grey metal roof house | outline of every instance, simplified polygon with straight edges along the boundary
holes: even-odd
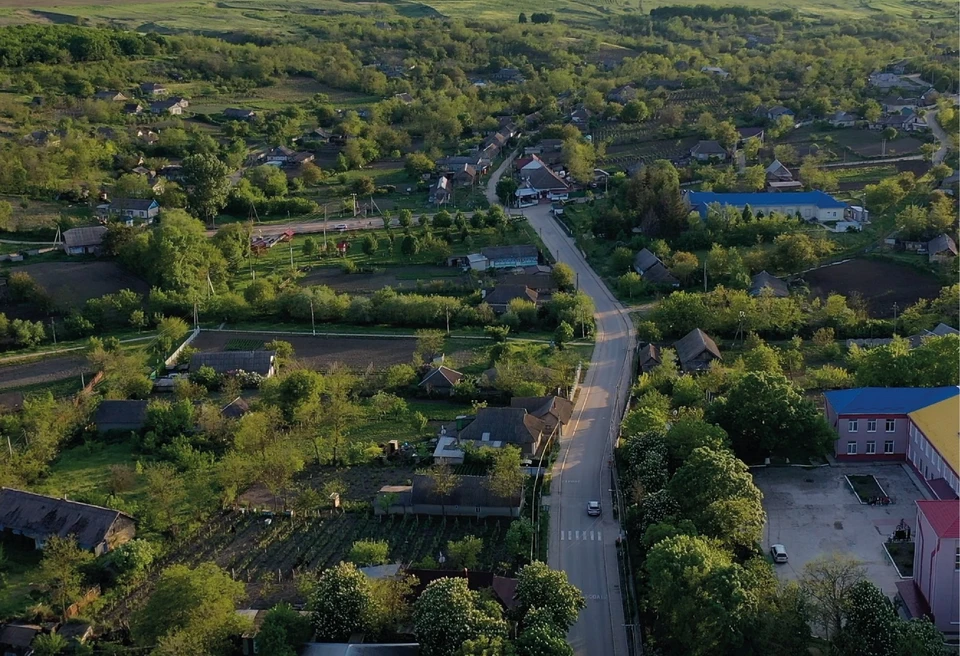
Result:
[[[194,372],[200,368],[206,366],[213,368],[218,374],[240,371],[258,374],[265,377],[271,377],[275,372],[275,351],[226,351],[211,353],[198,353],[193,355],[190,360],[189,371]]]
[[[483,301],[487,303],[494,311],[499,313],[506,312],[511,301],[515,299],[519,299],[537,304],[539,300],[539,296],[538,292],[524,285],[514,284],[499,284],[491,291],[483,296]]]
[[[764,270],[753,276],[751,280],[751,285],[748,291],[750,296],[759,296],[764,293],[764,290],[776,297],[785,297],[789,296],[789,291],[787,283]]]
[[[722,360],[721,354],[713,339],[697,327],[674,344],[680,364],[681,369],[686,372],[702,371],[707,369],[713,360]]]
[[[635,255],[633,269],[646,281],[652,284],[679,287],[679,281],[669,271],[659,258],[645,247]]]
[[[65,253],[69,255],[90,254],[95,254],[99,252],[103,238],[108,229],[104,226],[89,226],[85,227],[72,228],[62,232]]]
[[[659,347],[653,344],[648,344],[639,350],[638,359],[640,370],[645,373],[651,371],[662,363]]]
[[[524,408],[488,408],[481,408],[474,419],[458,433],[459,441],[474,441],[479,443],[497,441],[519,447],[524,455],[531,456],[538,453],[542,439],[550,434],[547,424],[541,419],[531,414]]]
[[[95,417],[95,423],[99,432],[104,432],[120,430],[125,431],[137,431],[143,428],[146,418],[146,412],[148,404],[147,400],[104,400],[98,405]]]
[[[37,548],[42,548],[50,537],[57,536],[61,537],[74,536],[79,546],[98,555],[105,553],[134,537],[135,533],[135,520],[130,515],[113,509],[76,502],[9,488],[0,488],[0,532],[8,530],[15,534],[33,539]]]

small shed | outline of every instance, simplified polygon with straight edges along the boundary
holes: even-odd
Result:
[[[464,376],[461,372],[456,371],[448,367],[442,365],[433,368],[425,375],[419,384],[419,386],[429,393],[444,393],[452,395],[456,384],[462,380]]]
[[[108,230],[105,226],[90,226],[84,227],[74,228],[63,231],[62,235],[64,243],[64,251],[68,255],[98,254],[100,250],[104,236]]]
[[[34,653],[31,646],[33,641],[43,630],[41,626],[26,624],[17,624],[12,623],[8,624],[0,625],[0,652],[5,656],[29,656]]]
[[[760,296],[766,293],[778,297],[785,297],[789,296],[789,290],[786,282],[770,274],[764,270],[753,276],[751,280],[751,285],[748,291],[750,296]]]
[[[639,350],[639,367],[641,372],[646,373],[650,372],[661,364],[661,357],[659,348],[653,344],[648,344]]]

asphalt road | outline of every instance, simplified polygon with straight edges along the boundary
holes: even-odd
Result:
[[[616,547],[620,526],[612,514],[611,475],[610,463],[615,422],[619,421],[630,385],[632,356],[636,339],[632,324],[623,307],[613,296],[550,214],[550,204],[543,204],[523,211],[557,261],[568,263],[578,275],[580,289],[592,297],[596,306],[597,335],[596,344],[571,422],[561,443],[560,455],[554,467],[550,501],[550,537],[548,560],[551,567],[564,570],[572,583],[582,590],[587,599],[587,605],[568,635],[568,641],[578,656],[628,656]],[[510,164],[510,159],[490,178],[487,198],[496,203],[494,189],[500,175]],[[603,513],[600,517],[587,516],[586,507],[589,500],[601,500]]]

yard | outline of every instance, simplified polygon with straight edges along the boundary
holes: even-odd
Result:
[[[127,272],[114,262],[104,261],[56,261],[15,267],[9,271],[26,273],[51,295],[57,307],[66,309],[79,307],[90,298],[98,298],[127,288],[141,294],[149,293],[149,284]]]
[[[840,294],[847,297],[856,294],[863,298],[871,315],[878,318],[892,317],[894,303],[902,310],[922,298],[934,298],[939,294],[941,286],[936,277],[913,268],[890,262],[868,259],[854,259],[837,264],[825,266],[803,274],[803,279],[809,284],[811,295],[825,298],[830,294]]]
[[[81,374],[92,374],[91,369],[84,354],[75,354],[25,361],[18,361],[12,364],[0,365],[0,389],[4,390],[29,388],[36,389],[64,379],[75,379],[78,389]]]
[[[470,278],[458,268],[428,265],[412,265],[378,268],[371,272],[346,274],[340,266],[328,266],[316,267],[298,281],[302,286],[325,285],[339,292],[348,293],[373,292],[389,286],[395,289],[415,290],[429,283],[439,283],[459,286],[470,283]]]
[[[412,337],[385,338],[349,337],[327,337],[264,332],[202,331],[190,346],[203,352],[218,352],[226,350],[228,345],[236,345],[238,340],[246,340],[249,347],[277,339],[290,342],[293,346],[296,359],[311,369],[324,370],[334,363],[344,364],[359,372],[371,367],[381,370],[395,364],[411,362],[416,343]]]
[[[860,465],[826,466],[817,468],[771,467],[753,469],[754,481],[763,494],[763,504],[767,519],[763,544],[765,550],[775,543],[784,544],[790,558],[788,563],[774,566],[781,579],[796,580],[803,572],[804,565],[814,559],[836,552],[847,554],[863,562],[867,571],[867,578],[877,585],[890,597],[896,593],[895,583],[901,579],[884,550],[884,545],[901,522],[912,528],[916,523],[916,500],[925,498],[900,463],[875,463]],[[844,475],[874,477],[895,503],[888,506],[862,505],[851,492]]]

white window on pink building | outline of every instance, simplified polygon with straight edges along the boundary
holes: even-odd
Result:
[[[855,420],[848,420],[848,431],[851,432],[858,432],[858,420],[854,419]]]
[[[857,443],[853,441],[847,442],[847,455],[857,455]]]
[[[876,432],[877,428],[877,419],[867,419],[867,432]]]
[[[894,440],[886,440],[884,443],[884,454],[894,454]]]
[[[866,442],[866,454],[871,455],[876,453],[876,442],[872,440]]]
[[[887,419],[885,423],[885,428],[886,432],[895,432],[896,426],[896,419]]]

